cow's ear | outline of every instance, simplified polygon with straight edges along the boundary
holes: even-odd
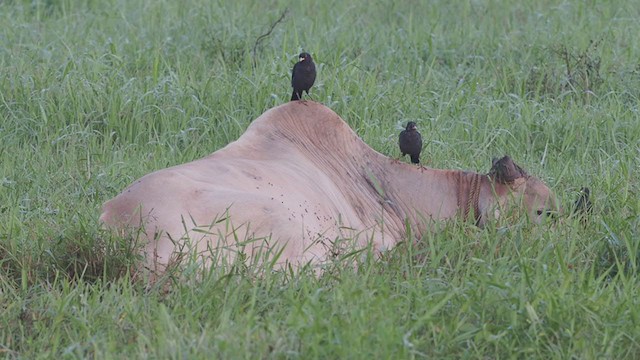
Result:
[[[505,156],[500,159],[494,159],[492,162],[492,167],[489,173],[489,177],[490,176],[500,183],[511,183],[520,178],[527,176],[523,169],[513,162],[513,160],[509,156]]]

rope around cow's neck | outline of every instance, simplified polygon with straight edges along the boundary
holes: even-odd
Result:
[[[481,178],[480,174],[475,173],[472,176],[467,194],[463,193],[465,188],[464,183],[467,177],[461,174],[458,186],[458,192],[457,197],[458,207],[461,211],[463,216],[463,220],[466,221],[473,206],[475,225],[480,226],[481,214],[479,204]],[[466,202],[464,200],[464,195],[467,195]]]

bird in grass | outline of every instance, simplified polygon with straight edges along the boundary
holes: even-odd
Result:
[[[293,88],[293,92],[291,97],[291,101],[297,100],[301,100],[304,92],[308,94],[315,81],[316,75],[316,68],[310,53],[302,52],[299,56],[299,61],[293,66],[291,84]]]
[[[399,145],[401,153],[403,157],[407,154],[410,154],[411,162],[415,164],[419,164],[420,163],[419,159],[422,148],[422,138],[420,133],[418,132],[417,127],[415,122],[412,121],[407,123],[406,129],[401,132],[399,136]]]
[[[574,208],[574,214],[580,217],[582,222],[584,223],[587,221],[586,217],[592,213],[593,207],[592,203],[590,199],[590,189],[587,187],[582,187],[579,193],[579,196],[575,203]]]

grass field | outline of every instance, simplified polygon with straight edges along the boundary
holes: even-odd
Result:
[[[640,90],[640,1],[308,1],[32,0],[0,1],[0,356],[11,358],[449,358],[640,358],[639,246]],[[552,187],[568,211],[581,185],[591,187],[595,209],[586,226],[566,216],[554,227],[530,225],[523,220],[507,228],[492,226],[482,230],[455,222],[413,244],[403,244],[380,259],[365,259],[356,270],[337,264],[318,279],[310,274],[272,273],[256,279],[251,269],[213,270],[199,275],[186,271],[165,286],[150,287],[130,279],[126,269],[139,261],[126,242],[101,231],[97,222],[102,204],[145,173],[205,156],[239,137],[255,117],[290,98],[290,71],[301,49],[313,54],[319,72],[312,98],[334,109],[374,150],[397,157],[397,133],[408,120],[416,121],[426,142],[422,160],[434,167],[488,171],[492,157],[506,154]],[[274,24],[273,32],[256,42]]]

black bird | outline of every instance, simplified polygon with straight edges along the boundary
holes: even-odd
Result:
[[[417,127],[415,122],[407,122],[406,129],[401,132],[399,136],[399,145],[402,156],[409,154],[411,159],[411,162],[415,164],[419,164],[419,159],[422,148],[422,139],[421,134],[417,131]]]
[[[583,223],[586,222],[586,216],[592,214],[592,203],[590,199],[590,189],[587,187],[582,187],[579,193],[579,196],[575,203],[574,208],[574,214],[580,216]]]
[[[303,92],[309,93],[310,88],[313,86],[316,76],[316,67],[310,54],[304,52],[299,54],[299,61],[293,66],[291,83],[293,90],[291,101],[302,99]]]

